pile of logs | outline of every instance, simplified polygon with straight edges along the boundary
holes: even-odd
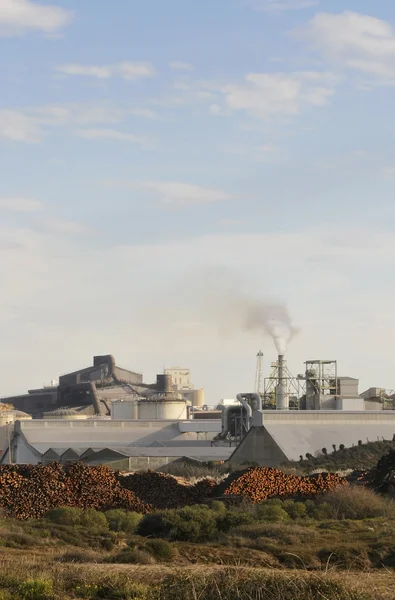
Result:
[[[324,474],[302,477],[288,475],[277,469],[267,468],[253,468],[225,481],[218,487],[213,479],[204,479],[192,485],[181,482],[171,475],[149,471],[123,476],[109,468],[104,466],[87,466],[82,463],[72,463],[63,466],[57,462],[49,465],[18,465],[0,466],[0,508],[4,515],[21,519],[40,518],[50,509],[62,506],[70,506],[100,510],[121,508],[146,514],[156,510],[169,509],[204,503],[211,498],[226,497],[231,505],[241,505],[243,501],[258,503],[273,497],[307,499],[333,490],[337,487],[346,483],[345,479],[333,474]]]
[[[175,477],[162,473],[148,471],[127,475],[119,478],[122,487],[133,492],[145,503],[151,506],[155,509],[171,509],[201,503],[211,496],[214,488],[216,484],[214,480],[208,479],[201,480],[194,485],[188,485],[184,483],[180,483]]]
[[[298,499],[306,499],[313,498],[324,493],[331,492],[339,486],[347,483],[344,479],[335,474],[325,473],[309,476],[299,476],[289,475],[277,469],[264,467],[249,469],[233,480],[225,490],[224,495],[246,496],[254,503],[258,503],[270,498],[276,498],[287,499],[291,498]]]
[[[111,508],[124,508],[142,513],[151,512],[151,507],[142,502],[133,492],[122,489],[114,471],[104,466],[89,467],[81,463],[73,463],[63,467],[58,462],[53,464],[32,466],[20,465],[4,466],[0,467],[0,507],[5,515],[23,520],[31,518],[41,518],[48,510],[61,506],[72,506],[82,508],[106,509]]]

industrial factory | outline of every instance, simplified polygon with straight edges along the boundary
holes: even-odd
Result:
[[[2,399],[0,418],[0,464],[15,463],[39,463],[83,461],[90,465],[105,464],[126,471],[157,469],[176,461],[248,463],[271,466],[343,445],[348,447],[369,441],[392,440],[395,434],[394,391],[371,388],[360,395],[358,379],[339,375],[336,360],[309,360],[305,362],[303,373],[293,376],[283,353],[278,356],[267,377],[263,377],[263,352],[258,352],[255,389],[209,406],[205,404],[204,390],[193,388],[189,369],[178,367],[170,368],[157,375],[155,383],[144,383],[142,374],[118,367],[113,355],[94,356],[93,365],[59,377],[59,382],[29,391],[24,395]]]

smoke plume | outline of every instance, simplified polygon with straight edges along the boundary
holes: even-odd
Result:
[[[206,283],[203,293],[203,302],[200,294],[195,295],[195,301],[198,297],[198,311],[203,310],[216,324],[220,332],[225,332],[227,336],[237,331],[254,332],[272,338],[278,354],[285,354],[291,340],[298,331],[294,326],[286,304],[275,299],[265,296],[256,295],[250,285],[243,282],[241,276],[229,269],[217,268],[208,269],[199,280]]]

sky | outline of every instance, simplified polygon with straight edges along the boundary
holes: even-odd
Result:
[[[238,301],[262,306],[267,317],[285,314],[295,333],[287,352],[288,367],[295,374],[302,373],[306,359],[337,359],[339,374],[360,378],[360,392],[369,387],[395,388],[393,361],[395,236],[395,119],[395,4],[391,1],[345,0],[130,0],[116,3],[105,0],[0,0],[0,331],[1,397],[38,387],[62,374],[91,364],[93,355],[112,353],[120,366],[141,372],[148,383],[165,367],[190,367],[194,385],[205,388],[209,404],[253,390],[257,351],[264,351],[264,375],[268,374],[277,352],[265,326],[250,327],[241,320]]]

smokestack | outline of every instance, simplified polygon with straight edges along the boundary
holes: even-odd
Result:
[[[289,406],[288,405],[288,400],[286,392],[286,384],[284,376],[284,355],[278,355],[278,383],[276,389],[276,406],[277,410],[288,410]]]

